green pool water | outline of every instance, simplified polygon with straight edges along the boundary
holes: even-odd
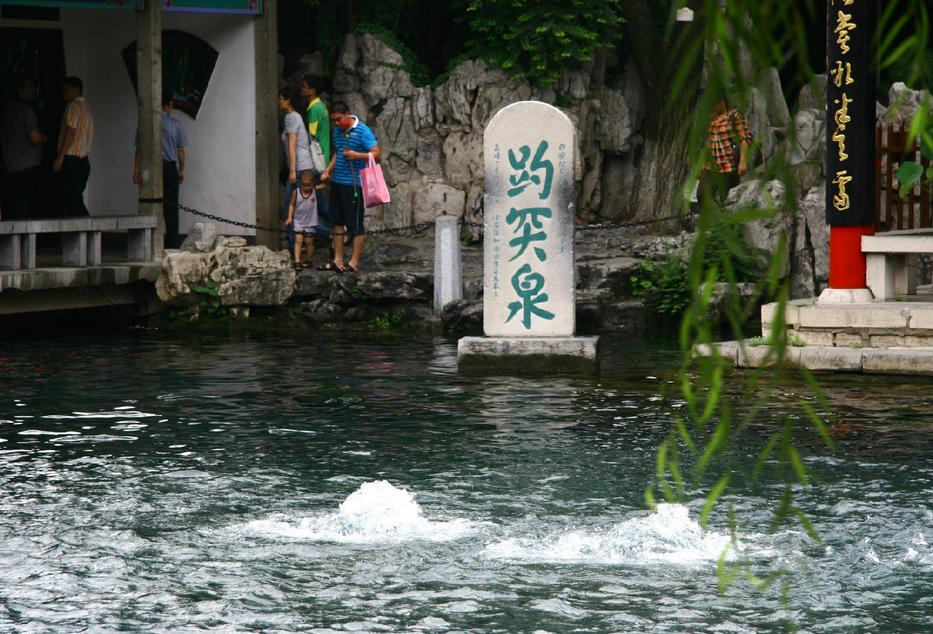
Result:
[[[741,550],[760,574],[784,567],[792,576],[787,598],[741,584],[717,594],[716,562],[729,537],[725,517],[717,514],[705,532],[696,524],[702,499],[646,511],[642,493],[654,470],[654,454],[678,404],[666,382],[679,357],[669,337],[645,332],[608,337],[599,377],[459,377],[454,340],[417,335],[368,337],[298,332],[184,337],[134,330],[120,334],[3,341],[0,352],[0,632],[211,631],[301,632],[737,632],[780,631],[791,621],[806,632],[933,632],[933,395],[928,380],[823,377],[838,416],[832,451],[813,444],[803,448],[818,485],[798,496],[822,535],[819,543],[795,529],[768,529],[781,483],[745,481],[731,499],[738,511]],[[781,422],[791,396],[803,386],[784,385],[756,425],[763,435]],[[743,471],[754,462],[753,449],[738,447],[723,467]]]

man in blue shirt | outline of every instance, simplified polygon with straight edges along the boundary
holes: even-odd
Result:
[[[163,210],[166,226],[164,245],[167,248],[178,248],[181,244],[181,237],[179,233],[179,216],[178,209],[180,184],[184,181],[186,150],[188,140],[182,123],[171,116],[173,111],[173,96],[163,96],[162,129],[163,189]],[[134,170],[133,183],[140,184],[138,155],[137,150]]]
[[[364,208],[361,189],[360,170],[366,167],[370,153],[377,162],[382,156],[376,138],[368,126],[351,113],[347,105],[342,102],[335,102],[330,110],[330,119],[333,125],[331,159],[321,176],[322,180],[332,180],[330,207],[333,229],[334,261],[326,266],[326,270],[344,271],[344,234],[352,237],[352,253],[347,265],[354,273],[359,270],[364,238]]]

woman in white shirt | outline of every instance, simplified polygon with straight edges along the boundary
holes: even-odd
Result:
[[[280,111],[285,114],[284,123],[284,130],[281,137],[285,152],[288,159],[288,181],[290,192],[296,187],[298,173],[313,169],[308,136],[301,113],[304,112],[302,98],[297,90],[287,87],[282,87],[279,92],[278,102]]]

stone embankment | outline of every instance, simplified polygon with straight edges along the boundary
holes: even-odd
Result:
[[[206,299],[242,313],[255,306],[289,306],[293,312],[323,327],[353,326],[387,328],[415,324],[457,332],[479,332],[482,327],[482,245],[465,245],[462,249],[463,299],[447,305],[439,316],[433,312],[433,237],[430,230],[416,237],[379,236],[369,239],[362,273],[339,273],[307,269],[295,274],[286,252],[248,246],[242,239],[216,236],[212,225],[197,224],[182,250],[168,252],[163,261],[163,270],[156,286],[161,302],[196,317],[204,308]],[[594,331],[643,321],[643,298],[633,296],[631,278],[643,261],[657,260],[686,246],[690,234],[667,237],[636,235],[619,229],[579,231],[576,240],[577,327]],[[327,250],[324,246],[315,257],[318,265],[326,261]]]

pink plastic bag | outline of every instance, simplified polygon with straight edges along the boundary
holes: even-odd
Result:
[[[369,208],[383,204],[390,203],[390,198],[389,191],[382,172],[381,166],[376,163],[371,152],[368,156],[368,166],[360,170],[364,207]]]

